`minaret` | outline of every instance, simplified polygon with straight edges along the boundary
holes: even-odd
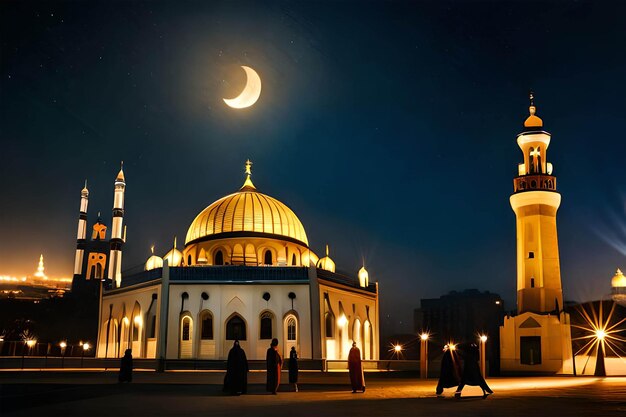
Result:
[[[87,224],[87,212],[89,192],[87,188],[87,180],[85,180],[85,185],[81,192],[81,199],[77,235],[77,244],[74,271],[74,277],[82,275],[83,261],[85,249]]]
[[[47,275],[46,277],[45,272],[43,257],[43,254],[41,254],[40,257],[37,270],[34,274],[34,276],[43,279],[47,279]]]
[[[556,177],[552,175],[552,164],[547,161],[547,150],[550,143],[551,135],[543,129],[543,121],[535,115],[534,94],[530,93],[530,115],[524,123],[524,131],[517,135],[517,142],[523,153],[524,162],[518,165],[518,176],[514,178],[514,193],[509,199],[516,216],[517,244],[517,301],[518,315],[527,312],[544,313],[562,309],[563,305],[558,242],[557,235],[556,216],[562,197],[556,190]]]
[[[121,283],[121,271],[123,236],[124,196],[126,183],[123,171],[123,161],[121,168],[115,180],[114,201],[112,215],[112,230],[110,242],[110,251],[108,271],[108,278],[115,282],[115,287],[120,287]]]

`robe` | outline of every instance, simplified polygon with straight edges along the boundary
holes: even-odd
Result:
[[[282,359],[278,351],[273,347],[271,347],[267,350],[266,359],[267,376],[266,389],[269,392],[276,393],[280,384],[281,371],[282,365]]]
[[[445,388],[455,387],[459,385],[461,372],[461,365],[459,357],[454,350],[447,349],[444,353],[441,362],[441,370],[436,392],[440,392]]]
[[[229,352],[227,362],[227,372],[224,381],[224,386],[223,391],[235,395],[240,393],[245,394],[247,391],[247,374],[249,369],[246,355],[244,350],[239,345],[235,345]]]
[[[289,383],[290,383],[294,384],[298,382],[298,367],[297,354],[295,350],[290,352],[289,365]]]
[[[132,358],[131,350],[127,349],[124,356],[122,357],[120,366],[119,377],[119,382],[131,382],[132,380],[133,359]]]
[[[353,391],[360,390],[365,391],[364,375],[362,366],[360,350],[356,347],[352,347],[349,353],[348,358],[348,365],[352,389]]]

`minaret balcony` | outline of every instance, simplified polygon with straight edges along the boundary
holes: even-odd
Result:
[[[539,174],[528,174],[530,175],[525,175],[514,178],[514,192],[516,193],[520,192],[541,190],[544,191],[556,191],[556,177],[551,175]]]

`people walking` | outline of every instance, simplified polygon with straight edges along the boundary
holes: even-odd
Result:
[[[118,379],[120,383],[125,382],[132,382],[132,374],[133,366],[132,349],[126,349],[124,355],[121,359],[119,375]]]
[[[239,341],[235,340],[233,346],[229,352],[227,362],[227,370],[224,382],[223,391],[234,395],[247,394],[247,384],[248,364],[245,352],[241,347]]]
[[[360,351],[355,342],[353,342],[352,347],[349,352],[348,359],[348,365],[352,390],[353,394],[358,390],[362,390],[362,392],[365,392],[365,386],[363,369],[362,364]]]
[[[278,339],[274,338],[271,342],[270,346],[267,351],[266,358],[267,377],[266,386],[266,390],[271,393],[275,395],[277,392],[280,382],[282,363],[282,359],[278,350]]]
[[[479,356],[478,346],[474,343],[473,343],[468,346],[462,347],[461,354],[463,358],[463,370],[460,382],[455,393],[455,398],[460,398],[463,389],[465,385],[478,386],[482,389],[484,398],[493,393],[482,376],[478,362]]]
[[[298,358],[297,353],[295,347],[291,347],[289,361],[288,365],[289,367],[289,384],[293,384],[295,392],[298,392],[298,384],[297,386],[298,378]]]
[[[460,383],[461,369],[461,362],[454,345],[448,344],[444,346],[442,359],[441,362],[441,370],[439,379],[436,390],[436,395],[441,396],[445,388],[457,387]]]

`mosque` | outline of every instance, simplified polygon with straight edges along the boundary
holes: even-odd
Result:
[[[361,348],[363,360],[379,359],[379,312],[378,283],[372,283],[364,266],[354,277],[338,273],[326,247],[326,254],[321,259],[311,250],[303,224],[293,211],[282,202],[258,191],[251,179],[251,162],[247,160],[243,185],[238,191],[218,199],[199,213],[189,226],[182,251],[176,244],[161,258],[153,253],[146,261],[144,271],[132,274],[122,273],[121,262],[126,235],[123,223],[126,179],[122,168],[115,180],[114,203],[111,239],[106,241],[107,228],[99,218],[93,227],[92,240],[86,240],[88,195],[87,185],[82,189],[73,286],[100,287],[98,329],[96,356],[102,358],[119,358],[130,347],[135,358],[185,359],[225,359],[235,340],[239,340],[249,359],[263,359],[272,338],[279,338],[283,356],[294,346],[302,359],[346,359],[353,340]]]

